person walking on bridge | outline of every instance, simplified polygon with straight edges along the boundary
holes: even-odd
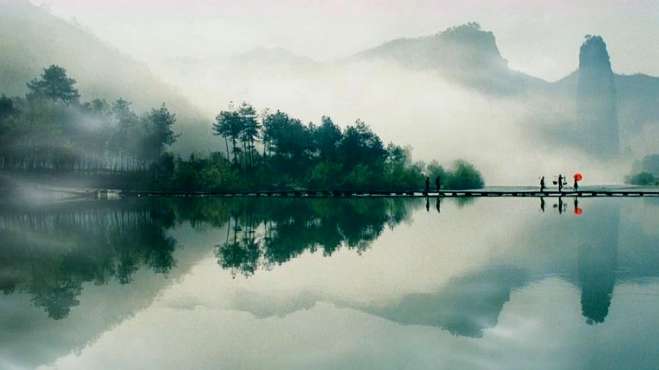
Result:
[[[574,185],[573,186],[575,191],[578,191],[579,187],[578,183],[583,179],[583,175],[579,172],[576,172],[573,177],[574,181]]]
[[[545,178],[543,175],[540,179],[540,192],[544,192],[546,188],[545,182]]]
[[[429,192],[430,186],[430,179],[427,175],[425,179],[424,195],[427,196]]]
[[[438,196],[441,189],[441,180],[440,176],[436,176],[435,182],[436,188],[437,193],[438,191]]]

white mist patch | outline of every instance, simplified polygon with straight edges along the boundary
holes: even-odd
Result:
[[[183,90],[210,114],[215,114],[232,102],[247,101],[259,108],[279,109],[305,121],[319,122],[321,115],[327,115],[343,127],[359,118],[367,122],[384,141],[412,147],[415,160],[428,161],[435,159],[446,165],[457,159],[465,159],[474,163],[482,172],[488,185],[535,184],[542,175],[549,177],[562,173],[568,176],[578,171],[585,174],[585,183],[620,183],[629,164],[600,165],[570,146],[552,144],[532,132],[553,124],[545,119],[541,112],[549,108],[553,114],[572,108],[560,102],[542,101],[528,96],[499,97],[481,93],[477,90],[448,81],[436,72],[411,70],[389,63],[360,62],[349,64],[319,65],[314,68],[268,68],[264,71],[254,66],[223,65],[211,70],[198,71],[201,77],[195,84],[195,88]],[[188,70],[185,79],[178,83],[185,88],[192,72]]]

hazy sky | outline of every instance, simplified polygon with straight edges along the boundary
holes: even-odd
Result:
[[[403,0],[390,1],[376,0],[284,0],[280,1],[236,0],[31,0],[38,4],[46,4],[56,14],[66,18],[73,18],[100,37],[137,58],[156,66],[176,57],[191,57],[210,62],[222,56],[238,53],[260,46],[278,46],[317,60],[328,60],[343,57],[393,38],[431,34],[453,25],[474,21],[495,33],[500,50],[513,68],[550,80],[558,79],[573,70],[577,63],[578,48],[585,34],[602,34],[607,41],[615,70],[624,73],[643,72],[659,76],[659,4],[658,0],[554,0],[550,1],[528,0],[463,0],[459,1]]]

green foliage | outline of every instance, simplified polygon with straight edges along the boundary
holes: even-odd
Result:
[[[247,102],[220,112],[212,124],[213,134],[224,139],[227,153],[213,153],[208,156],[193,155],[186,159],[174,157],[166,151],[178,139],[173,129],[177,118],[164,104],[144,114],[133,111],[130,101],[120,98],[111,103],[98,99],[82,103],[74,81],[62,67],[50,66],[44,70],[41,76],[28,83],[30,90],[26,98],[0,96],[0,170],[43,171],[69,171],[88,174],[110,174],[140,179],[131,182],[130,187],[183,191],[214,191],[299,189],[373,191],[417,191],[422,188],[426,175],[440,178],[444,187],[458,189],[482,186],[483,182],[477,170],[470,163],[458,161],[451,172],[445,171],[436,161],[427,166],[412,161],[410,149],[391,144],[385,146],[380,137],[361,119],[342,130],[330,117],[322,116],[320,125],[307,124],[280,111],[259,113]]]
[[[141,117],[132,110],[130,102],[120,98],[111,104],[99,99],[88,102],[80,103],[74,79],[68,77],[64,68],[52,65],[44,70],[41,76],[28,83],[29,91],[25,98],[18,97],[8,98],[3,95],[0,99],[0,164],[0,169],[40,171],[78,171],[92,174],[109,173],[124,174],[128,172],[145,172],[152,168],[153,176],[144,178],[162,181],[159,171],[166,170],[161,161],[166,149],[177,140],[173,128],[177,117],[163,105]]]
[[[449,173],[436,161],[433,160],[427,167],[427,172],[432,182],[433,181],[438,178],[440,179],[440,186],[442,182],[443,183],[442,187],[446,187],[449,183],[448,178]]]
[[[337,160],[337,148],[342,138],[342,134],[340,129],[329,117],[323,116],[321,119],[321,125],[316,128],[312,131],[312,139],[320,157],[325,158],[328,160]]]
[[[80,95],[75,86],[76,81],[68,76],[65,69],[55,65],[52,65],[45,69],[40,77],[33,80],[27,83],[28,90],[27,99],[36,99],[43,98],[57,101],[61,101],[67,104],[74,104],[78,102]]]
[[[231,161],[219,153],[214,153],[215,160],[195,158],[184,161],[179,159],[176,163],[174,180],[170,185],[171,189],[183,191],[190,190],[222,191],[237,190],[273,190],[296,189],[369,191],[417,191],[422,189],[426,174],[434,179],[440,177],[443,188],[460,189],[483,187],[482,177],[472,164],[462,161],[456,161],[453,171],[447,171],[434,160],[427,167],[422,163],[414,163],[411,158],[411,149],[390,144],[385,147],[379,136],[364,122],[360,120],[342,130],[329,117],[323,116],[320,125],[305,124],[281,111],[270,112],[266,111],[258,119],[255,108],[243,102],[237,109],[220,112],[211,126],[215,135],[224,137],[226,142],[232,142]],[[257,144],[262,145],[262,155],[256,149]]]
[[[454,163],[454,166],[447,179],[448,188],[457,190],[483,188],[484,182],[480,173],[471,163],[463,160],[459,160]]]
[[[629,176],[626,180],[626,182],[633,185],[646,186],[652,186],[656,185],[659,181],[652,173],[646,172],[642,172]]]
[[[384,162],[387,153],[381,140],[363,121],[357,120],[353,126],[348,126],[343,135],[343,137],[338,144],[339,153],[341,154],[340,158],[343,164],[346,168],[351,169],[358,165],[363,165],[367,164],[374,165],[379,165]]]

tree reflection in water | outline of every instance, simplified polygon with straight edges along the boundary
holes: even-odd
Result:
[[[52,319],[63,319],[76,306],[84,284],[90,282],[100,286],[114,280],[124,284],[129,284],[138,270],[145,268],[159,274],[167,274],[175,264],[173,254],[178,242],[167,233],[175,224],[189,222],[193,227],[204,225],[228,228],[227,239],[214,248],[219,264],[224,268],[246,276],[254,274],[258,269],[284,263],[307,250],[314,252],[320,248],[327,257],[344,245],[361,253],[381,233],[385,226],[393,227],[405,219],[419,202],[387,199],[360,200],[248,199],[151,199],[66,204],[36,209],[3,207],[0,214],[0,289],[6,294],[17,292],[29,293],[35,305],[44,309]]]
[[[366,200],[344,199],[337,200],[327,199],[306,200],[302,199],[282,199],[274,202],[256,199],[241,199],[232,203],[228,229],[227,240],[215,247],[218,262],[222,267],[247,276],[254,274],[259,267],[268,268],[274,265],[280,265],[298,256],[306,251],[315,252],[320,249],[325,256],[330,256],[342,246],[362,252],[379,236],[386,226],[392,228],[408,217],[410,209],[422,205],[420,200],[408,201],[397,199],[370,199]]]
[[[412,211],[425,205],[424,199],[377,198],[373,199],[223,198],[196,198],[192,199],[152,199],[62,204],[38,209],[1,207],[0,214],[0,288],[6,295],[15,292],[27,293],[35,306],[43,308],[52,319],[63,319],[76,306],[85,282],[100,285],[113,281],[128,285],[139,269],[165,275],[175,266],[174,252],[178,244],[169,231],[178,224],[189,223],[194,228],[210,227],[226,229],[226,238],[212,246],[218,265],[235,275],[251,276],[260,270],[283,264],[307,252],[331,256],[343,247],[362,254],[386,227],[392,228],[409,218]],[[582,314],[588,323],[600,323],[606,320],[618,274],[627,270],[627,277],[656,275],[656,257],[648,252],[657,240],[634,228],[632,234],[639,245],[627,248],[632,255],[620,258],[618,248],[619,204],[591,204],[590,217],[581,217],[570,220],[558,217],[543,222],[533,231],[522,235],[519,248],[511,255],[504,254],[496,266],[482,266],[483,271],[472,271],[451,280],[449,284],[434,292],[405,296],[392,307],[359,308],[399,322],[443,327],[456,334],[478,337],[482,335],[483,329],[495,325],[501,309],[510,296],[510,292],[535,280],[558,274],[581,289]],[[548,251],[543,262],[530,258],[533,263],[519,263],[502,270],[498,267],[521,258],[527,253],[535,254],[539,251]],[[561,230],[547,239],[545,230]],[[470,199],[458,204],[458,208],[469,204]],[[576,260],[571,251],[577,249]]]
[[[113,279],[125,284],[130,283],[135,272],[141,267],[147,267],[158,273],[167,273],[174,264],[172,254],[177,242],[164,231],[174,223],[171,213],[152,204],[136,204],[132,201],[111,204],[94,204],[90,207],[58,207],[53,209],[11,210],[0,215],[0,262],[3,266],[0,277],[0,286],[6,294],[17,290],[29,293],[35,305],[44,308],[51,318],[58,319],[66,317],[72,308],[80,303],[77,299],[84,283],[103,284]]]

